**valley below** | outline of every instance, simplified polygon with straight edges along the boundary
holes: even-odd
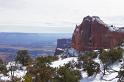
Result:
[[[46,56],[50,55],[54,55],[55,50],[57,45],[57,39],[62,38],[70,38],[71,36],[71,34],[64,34],[48,33],[0,33],[0,58],[4,60],[5,61],[10,61],[14,59],[18,50],[28,50],[28,52],[31,56],[32,58],[36,58],[37,56],[41,56],[45,55]]]

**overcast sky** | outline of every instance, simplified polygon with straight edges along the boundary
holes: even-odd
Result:
[[[85,16],[89,15],[94,16],[92,15],[98,16],[104,21],[108,24],[113,24],[116,26],[124,26],[124,0],[0,0],[0,32],[36,32],[41,33],[46,32],[50,32],[54,33],[58,32],[64,33],[64,32],[68,33],[73,32],[74,29],[76,24],[80,24]]]

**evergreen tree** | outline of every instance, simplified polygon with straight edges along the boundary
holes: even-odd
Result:
[[[103,63],[104,64],[112,64],[116,61],[122,58],[123,56],[123,52],[122,48],[119,47],[119,48],[110,49],[109,51],[102,50],[104,51],[101,53],[99,57]]]
[[[81,61],[86,61],[88,59],[92,59],[96,58],[98,54],[97,53],[93,51],[88,51],[90,52],[87,52],[83,55],[79,55],[78,60]]]
[[[52,81],[52,77],[53,77],[55,72],[54,69],[49,66],[48,66],[44,64],[45,65],[34,65],[33,67],[29,68],[28,69],[28,73],[32,75],[31,76],[35,78],[34,81],[37,82],[47,82]]]
[[[118,79],[119,77],[118,82],[123,82],[124,80],[124,69],[121,68],[119,72],[118,73]]]
[[[50,63],[55,60],[58,59],[56,56],[43,56],[45,57],[42,56],[37,58],[36,58],[35,62],[32,67],[30,67],[28,68],[28,72],[33,78],[34,76],[34,81],[37,82],[49,82],[50,81],[51,82],[53,77],[54,77],[55,71],[55,69],[49,66]]]
[[[79,82],[79,81],[81,77],[80,71],[76,70],[73,69],[66,66],[62,66],[64,67],[60,67],[57,71],[57,73],[55,77],[54,78],[53,82]]]
[[[25,66],[31,63],[31,59],[32,60],[30,56],[29,55],[27,50],[19,50],[17,53],[16,60],[15,58],[16,62],[18,62]]]
[[[27,73],[24,77],[24,82],[32,82],[32,76],[31,75]]]
[[[42,57],[37,57],[36,60],[37,65],[45,64],[49,64],[54,61],[58,59],[58,57],[54,56],[40,56]]]
[[[93,74],[97,74],[100,70],[100,65],[97,63],[91,60],[87,60],[89,61],[84,61],[83,65],[84,69],[84,71],[87,71],[88,76],[92,76]]]
[[[6,75],[8,71],[7,70],[6,65],[4,64],[2,59],[0,59],[0,73],[5,74]]]

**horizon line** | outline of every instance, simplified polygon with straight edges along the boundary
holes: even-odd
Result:
[[[47,33],[52,34],[73,34],[70,32],[0,32],[1,33],[28,33],[26,34],[31,33],[38,33],[36,34],[40,33],[38,34],[43,33],[49,34]]]

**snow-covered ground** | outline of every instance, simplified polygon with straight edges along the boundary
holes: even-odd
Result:
[[[103,78],[103,65],[101,61],[100,61],[98,57],[97,58],[92,61],[94,61],[100,64],[100,71],[101,69],[100,73],[99,73],[96,75],[89,77],[87,75],[86,71],[79,70],[81,71],[82,79],[81,78],[80,82],[117,82],[118,78],[114,78],[118,75],[118,72],[111,72],[114,70],[119,71],[121,66],[123,63],[124,62],[117,62],[110,66],[108,71],[110,72],[106,72],[106,76],[105,74]],[[9,62],[6,66],[8,70],[11,66],[17,66],[18,69],[14,71],[14,76],[18,78],[23,78],[27,72],[26,67],[25,67],[20,64],[15,64],[15,62]],[[60,58],[57,60],[53,62],[52,61],[50,66],[54,68],[57,67],[64,66],[64,64],[66,64],[72,61],[76,62],[78,61],[78,57],[70,57],[66,58],[63,58],[65,59]],[[11,74],[10,70],[7,74],[9,75],[7,76],[6,76],[2,74],[0,74],[0,80],[5,80],[3,81],[11,80]]]
[[[114,79],[110,81],[103,80],[101,79],[102,75],[101,77],[102,74],[98,74],[95,76],[82,78],[80,81],[81,82],[117,82],[118,78]],[[112,74],[108,76],[109,75],[105,76],[103,77],[107,77],[105,78],[109,80],[116,76],[116,74],[112,73],[114,74]]]
[[[17,67],[18,68],[14,71],[13,72],[15,77],[20,78],[22,79],[26,74],[27,72],[26,67],[21,65],[22,64],[17,64],[13,61],[14,62],[9,62],[6,66],[8,70],[13,66]],[[12,77],[11,72],[10,70],[7,74],[9,76],[6,76],[2,74],[0,74],[0,80],[6,81],[10,81],[11,79],[11,75]]]
[[[79,81],[82,82],[117,82],[118,78],[114,78],[118,75],[118,72],[108,73],[106,75],[105,74],[103,78],[103,72],[102,74],[103,70],[103,66],[101,62],[97,57],[95,60],[94,58],[94,61],[100,64],[100,68],[101,72],[95,76],[95,75],[91,77],[87,77],[87,76],[86,72],[82,72],[82,76],[83,78]],[[123,62],[117,62],[110,66],[110,68],[112,68],[108,71],[111,71],[115,70],[118,71],[119,71],[121,66]],[[111,69],[112,69],[114,70],[112,70]]]
[[[77,57],[71,57],[62,59],[60,58],[59,60],[52,62],[50,66],[54,68],[56,67],[63,66],[65,65],[63,64],[66,64],[70,62],[71,61],[77,61]]]
[[[81,71],[82,76],[83,78],[79,81],[82,82],[117,82],[118,78],[116,78],[114,77],[116,77],[118,74],[118,72],[108,73],[105,75],[104,76],[102,79],[103,73],[102,74],[103,70],[103,65],[99,59],[100,58],[97,58],[93,60],[101,65],[100,66],[101,72],[99,73],[95,76],[95,75],[91,77],[88,77],[86,72],[85,71]],[[75,62],[79,59],[76,57],[68,57],[70,58],[60,59],[56,61],[52,62],[50,66],[56,68],[54,67],[64,66],[64,64],[66,64],[71,61],[75,61]],[[110,66],[113,70],[114,70],[119,71],[121,66],[122,62],[116,62],[116,63]],[[112,70],[108,70],[111,71],[112,71]],[[115,78],[114,80],[113,78],[114,78]]]

